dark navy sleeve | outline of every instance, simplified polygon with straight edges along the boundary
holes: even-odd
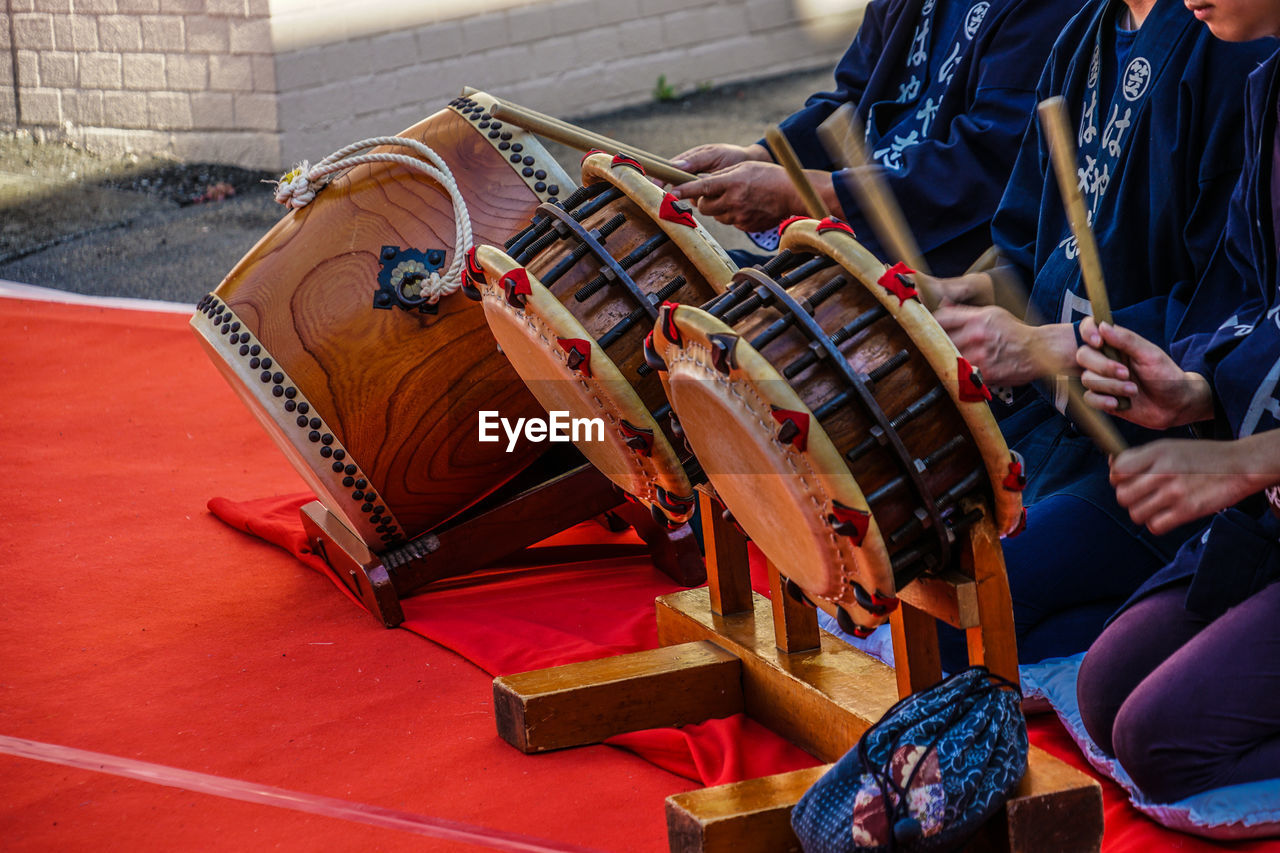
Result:
[[[985,231],[1008,180],[1009,164],[1014,161],[1036,104],[1036,83],[1059,29],[1075,9],[1075,3],[1025,0],[1012,6],[983,37],[985,42],[972,64],[965,108],[956,115],[945,134],[930,137],[902,152],[902,169],[880,171],[891,191],[909,217],[912,230],[925,253],[981,228]],[[859,235],[872,230],[862,215],[843,172],[836,175],[834,186],[847,220]]]
[[[991,232],[993,242],[999,250],[1004,272],[1014,276],[1028,293],[1035,281],[1037,244],[1041,209],[1047,181],[1051,180],[1047,150],[1041,136],[1038,122],[1029,121],[1022,138],[1010,178],[1005,187],[992,221]],[[1057,91],[1055,79],[1059,48],[1055,48],[1044,68],[1034,97],[1038,103]]]
[[[1252,301],[1260,291],[1248,250],[1246,195],[1243,139],[1253,139],[1253,126],[1238,84],[1229,75],[1217,73],[1216,61],[1229,46],[1212,40],[1203,65],[1189,70],[1179,93],[1183,101],[1177,119],[1183,128],[1200,129],[1179,142],[1199,155],[1187,168],[1195,177],[1183,187],[1151,188],[1152,204],[1168,204],[1185,212],[1178,245],[1167,248],[1182,254],[1179,279],[1171,283],[1167,295],[1142,300],[1114,312],[1114,321],[1167,348],[1173,340],[1215,331],[1237,308]],[[1152,133],[1171,140],[1178,138],[1178,128],[1152,128]]]
[[[816,93],[808,98],[804,107],[781,122],[779,127],[796,152],[798,159],[808,168],[830,170],[835,167],[817,135],[817,127],[843,104],[850,103],[856,106],[861,103],[873,70],[884,52],[890,7],[895,0],[873,0],[867,7],[854,40],[841,59],[834,72],[835,88],[829,92]],[[763,139],[758,143],[768,147]]]

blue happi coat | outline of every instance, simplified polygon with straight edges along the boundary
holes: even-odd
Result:
[[[1114,321],[1165,347],[1176,336],[1211,328],[1247,297],[1244,286],[1226,263],[1213,263],[1225,227],[1228,203],[1242,163],[1243,90],[1247,77],[1270,52],[1266,43],[1230,44],[1219,41],[1176,0],[1157,0],[1119,68],[1115,48],[1116,15],[1125,8],[1121,0],[1093,0],[1066,26],[1051,54],[1037,89],[1038,100],[1061,94],[1067,102],[1078,148],[1078,175],[1095,231]],[[1038,121],[1029,128],[993,225],[993,237],[1009,267],[1030,289],[1028,318],[1077,324],[1090,311],[1072,236]],[[1007,441],[1024,456],[1028,483],[1023,500],[1029,506],[1052,494],[1068,494],[1090,501],[1166,559],[1192,531],[1184,529],[1156,540],[1134,525],[1115,500],[1105,457],[1058,412],[1065,403],[1065,388],[1054,382],[1019,388],[1011,409],[994,404]],[[1131,444],[1150,440],[1157,435],[1124,422],[1119,425]],[[1194,298],[1197,310],[1186,310]]]
[[[1280,97],[1280,53],[1276,54],[1248,79],[1244,166],[1233,196],[1222,256],[1242,282],[1250,297],[1223,316],[1217,330],[1191,335],[1174,342],[1171,351],[1185,369],[1203,373],[1212,385],[1217,413],[1215,429],[1220,438],[1238,438],[1280,427],[1280,278],[1274,220],[1276,208],[1271,191],[1278,101]],[[1137,592],[1136,598],[1193,575],[1187,598],[1188,608],[1210,619],[1280,577],[1280,520],[1262,499],[1256,499],[1215,515],[1202,535],[1183,547],[1172,561]]]
[[[942,275],[958,275],[990,245],[989,225],[1034,105],[1035,83],[1057,33],[1084,0],[871,0],[856,38],[835,69],[835,90],[810,96],[805,107],[782,122],[781,128],[806,168],[836,169],[816,135],[816,127],[842,104],[853,103],[867,131],[867,151],[880,165],[933,272]],[[844,213],[861,241],[878,257],[891,262],[863,217],[843,175],[837,173],[834,185]]]

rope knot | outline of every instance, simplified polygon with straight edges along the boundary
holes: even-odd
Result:
[[[427,302],[431,304],[461,288],[465,256],[472,243],[471,221],[466,203],[447,163],[427,145],[415,139],[399,137],[374,137],[345,146],[313,166],[304,160],[275,183],[275,200],[291,209],[298,209],[305,206],[314,199],[318,190],[331,180],[330,176],[358,165],[374,163],[391,163],[413,170],[437,183],[448,195],[452,203],[456,228],[454,259],[446,273],[433,272],[425,278],[426,283],[418,292],[425,292]],[[371,150],[380,146],[389,146],[413,151],[417,157],[399,153]]]
[[[275,184],[274,200],[291,209],[298,209],[310,203],[315,197],[316,193],[310,179],[310,164],[304,160],[284,175]]]

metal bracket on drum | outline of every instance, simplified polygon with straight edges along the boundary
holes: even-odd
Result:
[[[811,314],[807,311],[779,284],[765,276],[751,278],[760,287],[765,287],[777,302],[786,306],[794,317],[793,323],[819,348],[817,354],[842,376],[854,390],[866,411],[873,417],[880,432],[877,436],[881,443],[887,442],[893,447],[917,493],[926,499],[929,517],[939,541],[941,557],[949,555],[955,539],[937,507],[928,497],[929,493],[921,472],[911,461],[912,457],[867,385],[866,377],[856,372]]]
[[[377,281],[379,286],[373,297],[373,308],[387,310],[397,307],[407,311],[416,308],[420,313],[437,314],[439,309],[437,304],[429,303],[425,297],[409,296],[405,295],[405,288],[426,280],[430,274],[442,269],[446,253],[443,249],[420,250],[411,248],[402,249],[398,246],[384,245],[380,252],[380,270]]]
[[[601,273],[609,282],[622,285],[632,297],[634,301],[645,309],[652,319],[656,320],[658,313],[657,307],[650,302],[647,296],[609,252],[589,231],[568,212],[558,206],[544,203],[538,208],[557,220],[583,243],[590,247],[591,251],[604,266]]]

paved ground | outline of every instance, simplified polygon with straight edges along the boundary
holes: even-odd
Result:
[[[219,165],[178,163],[149,159],[105,159],[59,144],[38,144],[25,135],[0,135],[0,279],[88,294],[193,302],[212,289],[250,247],[277,221],[282,212],[262,180],[276,176]],[[795,110],[809,93],[830,87],[830,70],[819,70],[743,85],[721,87],[672,102],[657,103],[574,120],[582,126],[663,156],[672,156],[700,142],[717,141],[748,143],[760,138],[765,128]],[[708,223],[726,248],[749,246],[737,232]],[[577,171],[579,154],[551,145],[547,146],[572,175]],[[444,105],[424,105],[424,117]],[[330,152],[314,151],[313,162]],[[370,135],[387,130],[370,127]]]

